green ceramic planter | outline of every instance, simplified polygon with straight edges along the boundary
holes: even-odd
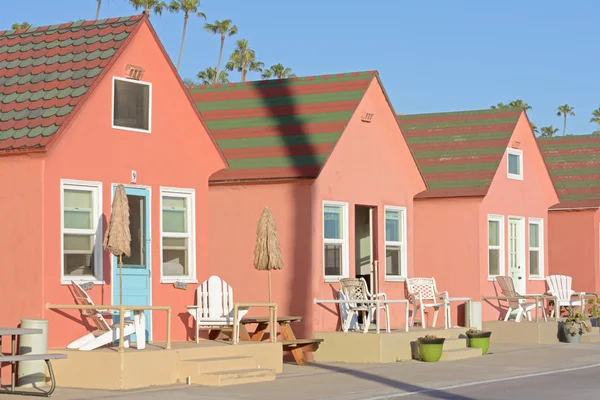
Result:
[[[446,338],[426,339],[421,338],[419,341],[419,351],[422,361],[429,362],[438,362],[442,356],[443,350],[443,345]]]
[[[480,348],[482,351],[482,355],[486,355],[489,349],[490,340],[492,332],[483,332],[476,334],[467,334],[468,338],[469,347],[476,348]]]

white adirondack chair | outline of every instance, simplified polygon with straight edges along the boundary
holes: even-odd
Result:
[[[196,343],[199,343],[199,332],[201,329],[205,330],[216,329],[233,328],[234,323],[238,324],[243,316],[248,312],[248,308],[240,308],[238,314],[238,321],[233,321],[234,306],[233,299],[233,289],[223,280],[219,277],[214,275],[199,285],[196,291],[197,297],[195,306],[188,306],[188,311],[193,317],[195,321],[196,333]]]
[[[356,312],[350,310],[350,304],[346,303],[340,303],[339,306],[341,326],[343,331],[346,332],[349,330],[355,331],[359,329],[357,314]],[[340,300],[347,300],[347,299],[342,290],[338,292]],[[349,319],[349,322],[346,320]]]
[[[559,316],[561,307],[582,307],[582,297],[580,297],[586,293],[580,292],[576,292],[572,290],[572,277],[563,275],[551,275],[546,277],[546,282],[548,286],[548,293],[549,295],[558,297],[558,304],[555,304],[551,312],[551,317],[555,316],[555,310],[558,310]]]
[[[505,322],[509,320],[511,314],[514,310],[518,310],[515,318],[515,322],[520,322],[523,314],[525,314],[528,320],[532,321],[531,313],[536,307],[540,307],[545,321],[547,321],[547,318],[543,303],[534,301],[528,302],[522,298],[520,294],[516,291],[512,277],[504,276],[496,276],[496,281],[500,287],[503,296],[508,298],[508,308],[504,320]]]
[[[85,335],[69,344],[66,348],[73,349],[78,349],[82,351],[89,351],[114,342],[119,339],[120,335],[119,323],[115,323],[110,326],[104,318],[104,315],[114,315],[118,312],[106,310],[87,309],[82,311],[82,315],[89,318],[95,326],[96,330]],[[124,347],[128,348],[130,345],[130,336],[135,333],[136,335],[136,348],[140,350],[145,348],[145,320],[143,312],[136,314],[131,320],[131,312],[126,312],[124,316],[125,317],[124,336]],[[76,303],[82,305],[94,305],[93,301],[82,287],[74,281],[71,286],[74,294]]]
[[[385,300],[388,298],[384,292],[377,295],[371,294],[364,278],[342,278],[340,281],[342,291],[345,299],[357,302],[348,304],[348,312],[345,319],[342,324],[343,331],[347,332],[352,322],[353,318],[356,318],[359,312],[362,313],[363,327],[363,333],[367,333],[370,325],[372,315],[379,309],[384,309],[386,317],[386,333],[391,331],[390,325],[389,308],[387,302],[379,305],[371,303],[362,303],[358,300],[374,300],[378,299]]]
[[[451,318],[449,314],[448,291],[437,291],[435,278],[420,278],[407,278],[406,283],[407,285],[408,299],[413,305],[413,312],[411,317],[410,326],[414,326],[415,316],[420,309],[422,327],[425,328],[426,324],[424,313],[425,308],[434,308],[433,327],[436,326],[439,308],[444,307],[444,327],[449,328]]]

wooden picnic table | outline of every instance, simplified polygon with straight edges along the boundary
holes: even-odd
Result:
[[[316,350],[323,339],[297,339],[291,326],[291,322],[298,322],[302,320],[302,316],[277,316],[277,322],[281,329],[282,336],[284,340],[281,341],[284,351],[290,351],[298,365],[306,365],[306,360],[304,356],[304,351],[312,352]],[[262,341],[267,328],[269,325],[269,317],[253,317],[251,318],[242,318],[240,322],[240,341]],[[255,330],[251,335],[245,326],[250,324],[258,324]]]

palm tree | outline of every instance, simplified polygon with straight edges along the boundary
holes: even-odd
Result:
[[[199,72],[197,76],[202,82],[202,84],[229,83],[229,74],[225,71],[221,71],[217,76],[217,71],[214,67],[209,67],[204,70]]]
[[[215,76],[214,75],[215,81],[212,83],[216,83],[217,77],[221,75],[219,73],[222,59],[222,55],[226,36],[230,37],[238,33],[238,29],[236,25],[232,25],[232,21],[229,19],[221,21],[216,20],[214,24],[206,23],[204,26],[204,28],[207,32],[220,35],[221,42],[217,66]]]
[[[566,104],[559,106],[557,109],[557,116],[562,116],[564,117],[564,121],[563,136],[564,136],[566,132],[567,122],[567,117],[570,116],[575,116],[574,108],[567,104]]]
[[[97,21],[99,17],[100,7],[101,9],[101,4],[102,0],[97,0],[97,8],[95,18]]]
[[[185,87],[195,86],[199,84],[198,83],[194,78],[184,78],[183,81]]]
[[[544,127],[541,128],[541,136],[544,137],[553,137],[559,130],[558,128],[554,128],[551,124],[550,126]]]
[[[538,128],[536,124],[535,126],[535,124],[531,122],[530,125],[532,130],[534,134],[538,134],[539,133],[539,129]]]
[[[491,106],[490,108],[493,109],[516,108],[521,108],[525,110],[529,110],[533,108],[526,102],[520,99],[516,99],[516,100],[511,101],[507,104],[505,104],[501,102]]]
[[[182,55],[183,50],[187,24],[190,14],[193,14],[206,20],[206,15],[202,12],[198,11],[199,4],[199,0],[172,0],[168,7],[170,11],[175,13],[180,12],[184,12],[184,22],[181,42],[177,66],[177,69],[179,72]]]
[[[255,50],[248,48],[248,39],[242,39],[237,41],[236,42],[236,47],[230,57],[225,68],[230,71],[236,70],[241,73],[241,81],[245,83],[248,72],[263,72],[264,63],[256,60]]]
[[[293,74],[291,68],[287,68],[279,63],[272,66],[266,70],[262,74],[262,78],[269,79],[273,77],[276,79],[295,78],[297,75]]]
[[[164,1],[154,0],[128,0],[131,5],[137,10],[143,8],[145,14],[149,15],[151,11],[158,15],[162,15],[162,13],[168,6]]]
[[[592,113],[592,118],[590,119],[590,123],[595,123],[600,125],[600,108],[596,108]]]
[[[27,29],[31,27],[31,26],[32,25],[25,21],[26,22],[20,23],[13,23],[11,27],[13,30],[22,29]]]

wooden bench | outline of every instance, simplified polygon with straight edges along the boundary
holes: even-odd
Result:
[[[281,341],[282,345],[284,351],[294,351],[294,349],[301,349],[304,351],[313,352],[317,350],[319,346],[325,339],[294,339],[292,340],[285,340]]]
[[[2,363],[11,363],[12,374],[11,383],[11,389],[3,393],[8,394],[31,396],[49,397],[54,391],[56,387],[56,381],[50,360],[63,359],[67,358],[67,354],[37,354],[15,355],[0,355],[0,368]],[[30,391],[17,391],[14,389],[15,385],[15,363],[23,361],[41,361],[45,361],[48,369],[51,382],[51,388],[47,391],[36,392]]]

